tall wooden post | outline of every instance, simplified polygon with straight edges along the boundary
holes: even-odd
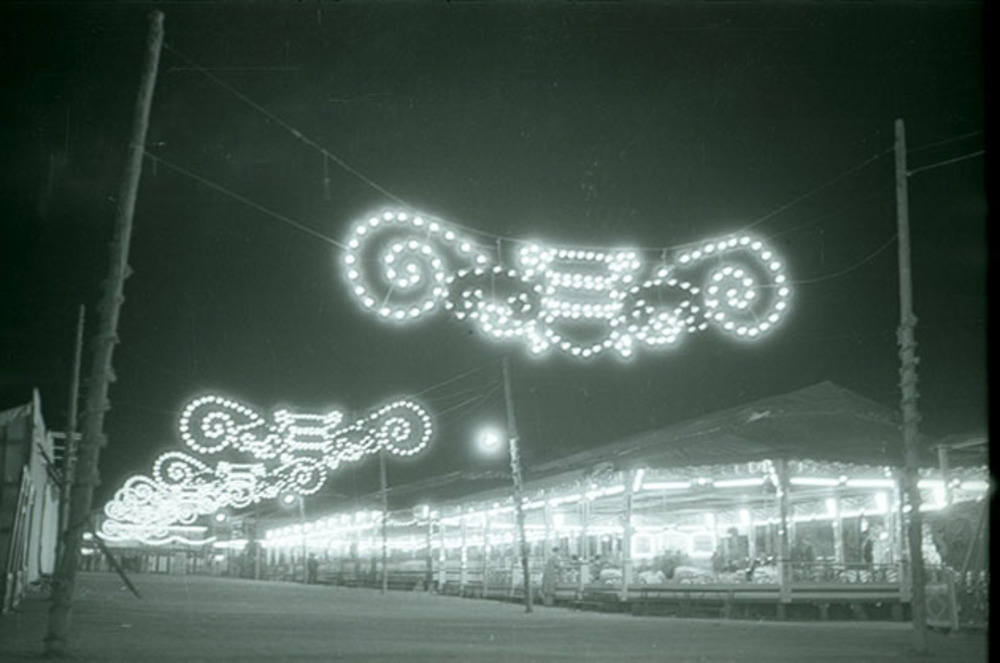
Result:
[[[125,281],[130,272],[128,260],[133,218],[141,172],[148,124],[163,38],[163,13],[157,10],[150,13],[146,55],[136,102],[134,118],[127,159],[119,192],[114,234],[111,245],[109,271],[99,308],[98,330],[94,339],[92,364],[84,413],[83,431],[74,479],[63,555],[54,578],[48,630],[44,640],[46,655],[63,655],[66,650],[82,535],[90,522],[94,488],[99,484],[98,464],[101,450],[107,443],[104,428],[105,413],[110,409],[108,390],[114,379],[112,364]]]
[[[835,492],[836,497],[830,498],[834,500],[834,511],[831,523],[833,529],[834,549],[834,558],[836,562],[842,564],[846,562],[846,558],[844,546],[844,533],[840,494]]]
[[[448,580],[447,533],[445,519],[439,516],[438,521],[438,531],[439,549],[438,560],[439,564],[437,589],[438,593],[443,593]],[[432,523],[429,523],[428,538],[428,545],[430,548],[430,540]],[[429,516],[433,518],[433,511]],[[430,586],[427,591],[431,591]]]
[[[773,461],[778,484],[776,487],[779,512],[777,548],[778,546],[777,563],[780,600],[778,608],[780,616],[784,619],[785,605],[791,602],[792,569],[790,555],[789,532],[789,486],[787,462],[784,458]]]
[[[953,500],[953,489],[951,483],[951,477],[948,447],[940,444],[937,448],[940,471],[944,489],[945,503],[945,507],[951,507]]]
[[[253,516],[253,541],[254,557],[253,561],[254,569],[254,580],[260,580],[261,572],[261,558],[262,546],[260,540],[261,531],[260,530],[260,524],[259,503],[255,502]]]
[[[519,541],[521,563],[524,579],[525,603],[525,612],[533,612],[533,601],[530,572],[529,548],[526,536],[525,519],[523,507],[523,490],[519,440],[517,430],[512,391],[509,358],[503,357],[503,368],[504,386],[507,415],[507,435],[511,469],[514,487],[514,502]]]
[[[56,567],[65,554],[66,540],[70,511],[71,497],[78,447],[77,418],[84,329],[85,323],[85,307],[81,305],[79,309],[70,386],[68,416],[60,492],[58,527],[58,544],[56,560]]]
[[[922,517],[920,512],[921,498],[918,485],[919,451],[918,447],[917,362],[915,331],[917,320],[913,310],[908,203],[908,190],[905,127],[902,119],[895,121],[895,171],[898,241],[900,297],[900,324],[898,333],[904,456],[903,484],[909,507],[908,536],[912,590],[911,610],[914,638],[913,647],[919,653],[927,650],[925,588],[925,575],[922,548]]]
[[[488,594],[489,562],[490,552],[490,519],[485,509],[482,514],[483,518],[483,537],[482,576],[482,598],[487,598]]]
[[[308,584],[309,578],[308,543],[306,529],[306,519],[304,501],[304,495],[297,495],[299,521],[301,538],[301,551],[303,574],[303,584]]]
[[[467,582],[468,564],[467,529],[467,515],[464,505],[459,505],[460,515],[460,539],[461,543],[460,554],[459,583],[459,596],[464,597]]]
[[[578,506],[581,522],[580,545],[579,544],[580,553],[579,557],[581,561],[577,592],[577,599],[582,601],[585,591],[585,585],[589,583],[591,563],[588,526],[589,528],[590,501],[587,496],[586,485],[581,486],[581,497]]]
[[[632,549],[632,540],[634,535],[633,518],[633,499],[634,483],[636,470],[631,469],[623,473],[625,491],[624,496],[624,506],[622,515],[623,523],[622,562],[622,574],[620,592],[620,601],[628,601],[628,593],[633,574]]]
[[[912,603],[912,575],[910,571],[910,562],[907,543],[906,528],[906,515],[904,510],[905,502],[903,472],[897,469],[893,473],[894,484],[891,494],[890,511],[893,517],[890,532],[891,539],[890,544],[897,559],[900,585],[900,602],[905,603]]]
[[[387,473],[384,448],[380,448],[379,453],[380,491],[382,516],[380,533],[381,535],[381,563],[382,567],[381,584],[381,593],[386,593],[388,586],[388,546],[387,537],[388,515],[387,488]]]
[[[554,531],[554,516],[552,507],[548,498],[547,492],[543,492],[542,498],[544,502],[543,505],[543,519],[545,531],[544,535],[545,539],[544,554],[547,563],[552,550],[558,542],[558,538],[553,539]]]

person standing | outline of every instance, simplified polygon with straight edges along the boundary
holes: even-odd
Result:
[[[562,568],[562,562],[558,548],[553,548],[550,555],[546,561],[542,577],[542,586],[543,602],[545,606],[553,606],[555,601],[556,588],[561,576]]]
[[[870,570],[873,566],[874,562],[874,548],[876,540],[876,535],[870,527],[862,544],[862,560],[865,567]]]
[[[318,571],[319,563],[315,554],[310,554],[307,563],[307,584],[316,584],[318,576]]]

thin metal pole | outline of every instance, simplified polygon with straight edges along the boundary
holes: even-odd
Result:
[[[945,507],[951,507],[953,500],[953,492],[951,484],[949,455],[948,452],[948,447],[944,445],[940,445],[937,449],[938,453],[938,457],[941,476],[944,488],[945,502]]]
[[[59,522],[58,526],[59,536],[59,542],[56,567],[65,554],[66,542],[66,534],[68,526],[72,487],[76,462],[77,446],[77,427],[78,403],[82,357],[83,339],[85,323],[85,308],[82,304],[79,309],[69,396],[69,407],[63,465],[62,482],[60,489]]]
[[[302,559],[303,571],[303,584],[308,584],[309,580],[309,571],[308,548],[306,529],[306,518],[304,502],[304,496],[298,494],[298,509],[301,534]]]
[[[428,509],[427,518],[426,541],[427,560],[426,558],[426,573],[427,579],[425,588],[427,592],[433,592],[434,576],[433,539],[433,519]],[[439,526],[439,537],[441,546],[439,550],[439,559],[442,570],[445,565],[444,530],[443,520]],[[442,588],[444,583],[442,582]]]
[[[387,488],[387,473],[384,449],[380,448],[379,453],[380,484],[381,506],[382,510],[381,529],[381,563],[382,567],[381,582],[381,593],[386,593],[388,586],[388,571],[387,567],[388,557],[387,531],[388,515]]]
[[[629,586],[632,580],[633,571],[632,558],[632,540],[634,532],[633,520],[634,481],[636,470],[631,469],[623,473],[625,489],[624,507],[622,515],[623,523],[622,558],[622,575],[620,589],[620,600],[624,602],[628,600]]]
[[[254,502],[253,529],[254,555],[254,580],[260,580],[260,561],[262,549],[259,540],[260,526],[259,503]]]
[[[99,309],[99,321],[88,388],[79,458],[74,480],[64,553],[54,579],[48,631],[44,639],[45,655],[56,656],[64,654],[67,646],[81,539],[90,517],[94,489],[99,483],[99,462],[101,450],[107,443],[104,427],[105,414],[110,408],[108,393],[113,377],[112,363],[121,306],[124,300],[124,283],[131,270],[127,264],[136,202],[151,108],[163,39],[163,13],[155,10],[150,13],[146,55],[136,102],[134,119],[126,163],[119,193],[114,234],[111,245],[109,271]]]
[[[503,371],[508,427],[508,445],[514,490],[514,503],[519,539],[521,563],[524,577],[525,599],[525,611],[529,613],[533,612],[533,601],[530,570],[528,541],[526,537],[525,518],[523,507],[523,489],[520,450],[512,392],[510,367],[508,357],[503,357]]]
[[[775,471],[778,508],[778,530],[777,544],[778,548],[777,563],[780,601],[778,607],[781,620],[785,617],[786,604],[791,602],[792,569],[790,557],[789,526],[789,487],[787,461],[783,458],[779,458],[772,461]]]
[[[917,365],[915,330],[917,320],[913,310],[912,278],[908,205],[908,193],[905,127],[902,119],[895,121],[895,172],[898,238],[900,299],[900,324],[898,332],[900,367],[901,404],[903,423],[904,465],[903,482],[909,508],[908,536],[912,585],[911,613],[913,626],[913,649],[920,654],[927,651],[925,589],[925,574],[922,547],[923,533],[920,509],[921,499],[918,484],[919,452],[918,446]]]

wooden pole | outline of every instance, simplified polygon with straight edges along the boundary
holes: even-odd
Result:
[[[623,514],[622,569],[622,574],[620,590],[620,600],[624,602],[628,600],[629,585],[632,581],[633,570],[632,553],[632,539],[634,535],[633,518],[633,495],[636,470],[631,469],[623,473],[623,477],[625,489]]]
[[[773,461],[776,476],[778,483],[776,487],[779,513],[777,545],[778,549],[777,562],[780,601],[778,607],[780,618],[784,620],[786,604],[791,603],[792,565],[790,556],[789,517],[789,487],[787,462],[783,457]]]
[[[439,565],[438,572],[437,593],[443,593],[448,580],[447,533],[445,519],[438,514],[438,538],[439,546],[438,561]],[[430,520],[428,526],[428,548],[430,551],[430,539],[432,535],[434,513],[433,511],[429,513]],[[429,585],[428,592],[433,591]]]
[[[948,447],[944,445],[940,445],[937,449],[940,471],[944,489],[945,501],[945,507],[951,507],[953,500],[953,490],[951,484],[950,467]]]
[[[255,501],[254,506],[253,525],[254,561],[254,580],[260,580],[260,562],[262,547],[259,540],[260,532],[260,526],[259,503]]]
[[[381,508],[382,512],[381,525],[381,563],[382,567],[381,582],[381,593],[386,593],[388,586],[388,571],[387,567],[388,557],[387,531],[388,517],[387,486],[387,473],[384,449],[380,448],[379,453],[380,486]]]
[[[77,451],[77,418],[84,329],[85,325],[85,307],[81,305],[79,309],[69,396],[68,418],[63,462],[62,481],[60,488],[59,516],[58,521],[59,542],[56,559],[56,568],[65,554],[66,542],[66,534],[68,527],[71,496]]]
[[[127,159],[119,192],[114,235],[111,245],[109,275],[104,284],[104,292],[99,307],[98,328],[93,347],[93,360],[88,387],[79,457],[74,479],[64,552],[54,579],[48,629],[44,642],[46,655],[60,655],[65,653],[69,629],[81,540],[90,518],[94,489],[99,483],[98,464],[101,450],[107,442],[104,430],[104,417],[110,406],[107,393],[114,378],[112,363],[125,282],[131,270],[127,264],[136,202],[149,119],[163,39],[163,12],[153,10],[150,14],[146,56],[140,83]]]
[[[578,512],[580,516],[581,524],[581,530],[579,540],[579,548],[580,570],[578,581],[577,594],[577,599],[582,601],[585,591],[585,585],[589,583],[591,563],[590,554],[589,535],[588,526],[589,528],[590,501],[587,495],[585,484],[581,489],[582,496],[578,504]]]
[[[303,584],[309,584],[309,572],[308,543],[306,529],[306,518],[304,500],[304,495],[297,495],[299,522],[300,526],[301,540],[302,565],[303,569]]]
[[[468,555],[467,542],[467,531],[466,514],[464,505],[460,505],[460,525],[461,529],[460,533],[461,541],[460,564],[459,583],[459,597],[465,597],[465,587],[467,583],[467,559]]]
[[[918,442],[919,413],[917,407],[917,361],[915,331],[917,320],[914,314],[912,300],[912,274],[910,256],[910,244],[905,126],[901,118],[895,121],[895,172],[898,238],[900,299],[900,324],[898,334],[900,365],[901,404],[903,423],[904,466],[904,486],[909,508],[908,536],[912,585],[911,613],[913,625],[913,648],[920,653],[927,651],[925,588],[925,574],[922,547],[923,535],[920,509],[921,499],[918,484],[919,455]]]
[[[481,598],[488,598],[487,590],[488,586],[490,546],[490,519],[484,509],[483,516],[483,546],[482,569],[482,593]]]
[[[519,442],[512,392],[509,358],[503,357],[503,371],[508,429],[507,433],[510,462],[514,488],[514,503],[519,539],[521,563],[524,579],[525,603],[525,611],[529,613],[533,612],[533,601],[530,572],[529,550],[525,527],[525,517],[523,507],[523,489]]]

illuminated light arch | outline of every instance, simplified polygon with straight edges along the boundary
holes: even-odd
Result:
[[[641,348],[658,349],[677,345],[685,336],[712,329],[738,340],[754,341],[770,333],[786,315],[792,293],[783,262],[764,242],[749,235],[734,235],[706,241],[654,262],[644,261],[638,251],[626,249],[604,250],[561,248],[525,243],[515,254],[513,267],[503,267],[496,253],[479,248],[472,239],[440,221],[402,211],[386,211],[355,224],[350,233],[343,256],[343,268],[353,296],[366,309],[387,320],[404,324],[443,310],[456,319],[473,321],[484,335],[497,341],[520,342],[535,355],[555,351],[586,360],[612,350],[623,358],[630,358]]]
[[[278,409],[270,421],[251,407],[227,398],[208,394],[194,400],[185,407],[178,422],[181,440],[196,456],[182,451],[169,451],[156,458],[150,476],[140,475],[129,478],[104,508],[106,517],[99,534],[107,540],[135,540],[156,544],[175,536],[170,528],[194,523],[198,518],[228,507],[239,509],[283,495],[309,496],[322,488],[331,472],[345,462],[354,462],[380,451],[406,458],[425,450],[433,435],[432,419],[423,407],[410,400],[398,400],[382,406],[346,425],[344,413],[336,410],[321,414],[300,414]]]

